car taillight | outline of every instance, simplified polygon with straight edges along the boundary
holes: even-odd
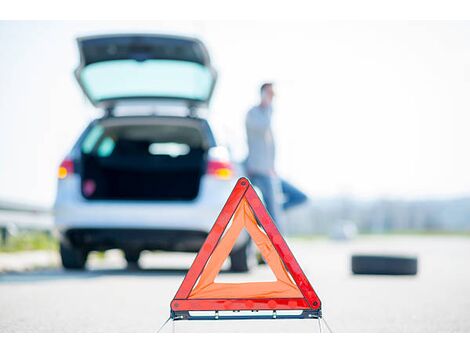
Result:
[[[233,170],[232,166],[229,162],[223,161],[217,161],[212,160],[208,161],[207,172],[210,175],[215,176],[222,179],[229,179],[231,178],[233,174]]]
[[[60,165],[58,171],[58,178],[60,179],[64,179],[69,175],[73,174],[74,170],[74,165],[73,161],[69,159],[65,159]]]

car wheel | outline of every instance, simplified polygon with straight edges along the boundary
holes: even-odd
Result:
[[[65,269],[78,270],[84,269],[86,263],[87,257],[87,252],[79,248],[74,248],[73,246],[62,243],[60,245],[60,253],[62,264]]]
[[[256,264],[256,260],[252,245],[251,246],[251,240],[244,245],[237,249],[233,249],[230,255],[230,259],[231,263],[230,267],[230,271],[235,272],[249,272],[251,268],[253,268]]]
[[[368,255],[353,255],[351,260],[352,270],[353,274],[372,275],[416,275],[418,266],[416,257],[394,256]]]
[[[125,250],[124,253],[125,258],[129,266],[130,265],[137,265],[140,255],[140,251],[136,250]]]

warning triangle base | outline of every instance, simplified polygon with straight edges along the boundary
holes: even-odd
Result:
[[[191,315],[189,311],[171,311],[170,318],[174,320],[252,320],[293,319],[321,319],[322,315],[321,310],[303,310],[298,314],[280,314],[275,310],[272,311],[272,314],[247,314],[249,313],[241,314],[236,314],[240,312],[240,311],[235,310],[233,315],[220,315],[218,311],[214,311],[214,315],[209,315],[208,312],[204,312],[208,314],[200,315]],[[254,313],[259,311],[251,311]]]

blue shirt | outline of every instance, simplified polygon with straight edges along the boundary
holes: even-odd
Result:
[[[257,105],[249,110],[246,117],[246,129],[249,153],[246,161],[247,173],[266,175],[271,175],[274,173],[275,165],[275,147],[271,124],[272,116],[272,107],[262,107],[261,105]]]

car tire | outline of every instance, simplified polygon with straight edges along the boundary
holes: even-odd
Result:
[[[123,252],[128,265],[137,265],[140,257],[140,251],[136,250],[128,250]]]
[[[256,260],[252,245],[250,240],[244,245],[236,249],[232,249],[232,252],[230,254],[230,271],[240,273],[245,272],[249,272],[256,264]]]
[[[87,257],[87,252],[79,248],[74,248],[73,246],[62,243],[60,245],[60,253],[62,264],[65,269],[72,270],[81,270],[85,268]]]
[[[402,256],[391,256],[369,255],[353,255],[351,259],[352,272],[357,275],[416,275],[418,268],[418,261],[416,257]]]

